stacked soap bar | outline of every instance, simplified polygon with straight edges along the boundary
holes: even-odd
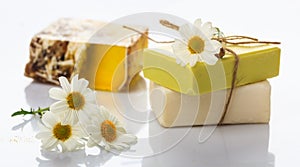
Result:
[[[34,36],[30,44],[30,60],[27,64],[25,70],[25,75],[38,81],[56,84],[59,84],[58,79],[61,75],[70,79],[73,75],[78,74],[82,77],[89,80],[91,88],[100,90],[117,91],[128,85],[130,81],[142,68],[141,50],[147,46],[147,39],[143,36],[126,29],[119,25],[111,23],[107,24],[98,21],[73,19],[64,18],[56,21]],[[134,27],[146,34],[148,30],[142,27]]]
[[[185,93],[183,94],[197,95],[214,91],[230,88],[232,79],[233,68],[235,61],[234,56],[227,54],[213,66],[210,66],[199,62],[193,67],[188,66],[184,67],[177,64],[176,61],[171,52],[167,52],[171,48],[165,48],[158,50],[149,49],[144,52],[144,67],[143,72],[145,77],[158,84],[178,92]],[[279,74],[280,50],[278,47],[267,45],[261,45],[257,46],[233,46],[229,48],[233,50],[238,54],[240,59],[236,82],[237,86],[239,86],[264,80],[268,78],[274,77]]]
[[[229,54],[212,66],[199,62],[193,67],[187,66],[183,67],[177,64],[172,52],[169,47],[161,49],[147,49],[144,53],[144,76],[151,80],[150,95],[150,100],[152,109],[157,117],[160,124],[166,127],[200,125],[207,125],[218,124],[224,111],[224,106],[228,99],[228,93],[231,87],[232,76],[233,68],[235,61],[233,56]],[[237,53],[240,59],[236,82],[237,87],[234,90],[230,105],[222,124],[228,124],[253,123],[268,123],[270,116],[270,85],[266,79],[279,75],[280,52],[280,48],[269,45],[254,45],[252,46],[231,46],[231,49]]]
[[[193,96],[179,93],[158,85],[152,82],[150,88],[150,98],[151,106],[161,125],[165,127],[200,125],[211,125],[218,124],[223,111],[224,105],[228,98],[227,94],[230,89],[222,90],[204,94],[197,96]],[[236,88],[232,97],[231,102],[223,122],[223,124],[255,123],[268,123],[270,118],[270,97],[271,87],[268,81],[262,81],[257,83],[241,86]]]

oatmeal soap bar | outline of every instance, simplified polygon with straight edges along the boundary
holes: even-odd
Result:
[[[146,49],[143,54],[144,60],[144,67],[143,72],[145,77],[158,84],[165,87],[178,92],[191,95],[197,95],[214,91],[226,89],[231,87],[233,68],[235,61],[233,55],[227,54],[213,66],[207,65],[202,62],[198,62],[194,67],[187,66],[183,67],[177,64],[170,46],[166,46],[165,48],[159,49]],[[241,46],[229,46],[229,48],[237,53],[240,59],[236,81],[236,85],[239,86],[260,81],[277,76],[279,74],[280,56],[280,48],[272,45],[261,45],[245,46],[239,45]]]
[[[59,84],[58,79],[62,75],[69,79],[76,74],[90,81],[90,87],[98,90],[117,91],[127,86],[133,77],[142,70],[142,63],[141,52],[143,48],[147,47],[147,39],[142,35],[137,34],[116,24],[106,24],[102,22],[91,20],[83,20],[66,18],[62,18],[53,23],[33,37],[30,44],[30,59],[25,68],[25,76],[31,77],[38,81],[56,84]],[[137,29],[146,34],[148,30],[146,28],[133,26]]]
[[[167,127],[203,125],[209,125],[218,124],[223,111],[223,108],[228,97],[224,96],[230,89],[217,91],[214,92],[196,96],[187,95],[176,92],[151,82],[150,89],[150,101],[151,107],[158,121],[162,126]],[[271,86],[267,80],[234,88],[235,89],[229,107],[223,122],[225,124],[234,124],[257,123],[268,123],[270,119],[270,100]]]

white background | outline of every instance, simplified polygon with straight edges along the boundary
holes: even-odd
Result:
[[[0,62],[1,82],[0,91],[1,95],[0,110],[0,166],[59,166],[63,164],[73,166],[87,162],[92,166],[100,165],[111,166],[217,166],[274,166],[278,167],[287,166],[299,166],[300,139],[299,82],[299,55],[300,20],[298,16],[300,12],[300,2],[296,0],[286,0],[282,1],[268,0],[235,1],[231,0],[223,1],[205,1],[173,0],[169,2],[152,0],[148,1],[103,1],[99,0],[91,1],[61,1],[57,0],[45,1],[31,0],[21,1],[12,0],[0,3],[0,19],[1,23],[0,34]],[[61,17],[71,17],[110,21],[114,19],[139,12],[163,12],[178,16],[190,21],[200,17],[205,21],[211,21],[227,34],[243,34],[268,40],[281,41],[281,60],[280,75],[270,80],[272,87],[271,121],[269,125],[228,126],[219,128],[209,142],[203,145],[199,145],[196,140],[200,127],[193,128],[187,136],[178,145],[164,153],[148,158],[129,158],[107,154],[88,156],[83,152],[79,152],[68,155],[62,154],[51,154],[41,155],[40,148],[40,142],[34,138],[36,131],[36,120],[29,121],[23,127],[17,125],[31,118],[29,117],[10,118],[10,114],[22,107],[26,108],[49,105],[52,101],[48,97],[47,91],[52,86],[32,83],[32,80],[23,76],[24,68],[29,56],[29,44],[33,35],[55,20]],[[145,152],[167,145],[167,141],[175,134],[181,132],[182,128],[172,130],[172,135],[144,145]],[[136,130],[128,125],[128,129],[140,137],[145,137],[150,134],[152,130],[163,129],[153,122],[154,126],[145,124]],[[138,96],[144,96],[143,90],[141,94],[133,94],[140,106],[148,103]],[[103,93],[104,97],[109,94]],[[138,144],[137,149],[141,149]]]

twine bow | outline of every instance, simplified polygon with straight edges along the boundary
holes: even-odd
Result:
[[[225,36],[217,29],[219,31],[219,35],[217,35],[217,37],[212,38],[212,40],[216,40],[223,44],[221,50],[220,48],[220,53],[215,55],[217,58],[222,59],[225,54],[225,52],[229,52],[230,53],[234,56],[235,62],[233,68],[232,78],[230,91],[228,97],[227,101],[225,105],[223,113],[218,123],[218,125],[222,125],[224,121],[226,115],[231,101],[233,92],[236,86],[237,75],[239,64],[239,58],[235,51],[227,47],[228,44],[233,45],[257,44],[280,44],[280,42],[265,41],[261,41],[256,38],[251,37],[247,36],[236,35],[230,36]],[[175,41],[157,41],[149,37],[148,35],[141,32],[133,28],[126,26],[122,26],[125,28],[131,30],[140,34],[140,35],[145,36],[150,40],[156,43],[172,43]],[[166,27],[174,30],[179,31],[179,26],[172,23],[167,20],[159,20],[160,24]]]

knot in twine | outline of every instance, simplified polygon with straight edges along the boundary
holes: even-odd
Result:
[[[227,52],[231,53],[234,57],[235,61],[233,67],[231,86],[226,104],[225,105],[224,110],[220,119],[218,123],[218,125],[222,125],[224,121],[226,115],[231,101],[233,92],[236,86],[237,75],[239,64],[239,58],[235,51],[227,47],[228,44],[233,45],[257,44],[280,44],[280,42],[265,41],[261,41],[256,38],[251,37],[247,36],[237,35],[228,36],[218,35],[217,37],[214,37],[210,40],[216,40],[222,43],[222,47],[220,50],[219,54],[213,55],[216,56],[219,60],[223,58],[226,52]],[[140,34],[141,35],[156,43],[172,43],[175,41],[157,41],[146,34],[135,29],[131,27],[125,26],[122,27],[133,31]],[[159,20],[160,24],[166,27],[174,30],[179,31],[180,26],[177,25],[172,23],[167,20]],[[218,28],[217,28],[219,32],[220,35],[220,32]]]

